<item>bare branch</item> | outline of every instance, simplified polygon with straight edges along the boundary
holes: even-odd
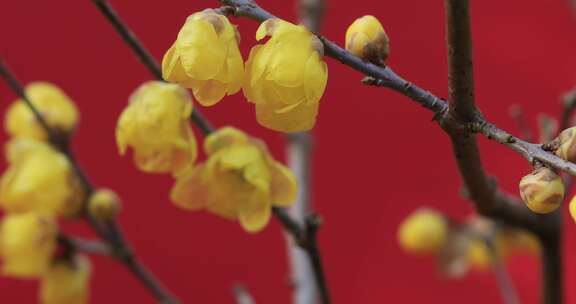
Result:
[[[233,294],[235,298],[237,304],[253,304],[257,303],[255,301],[248,291],[243,285],[239,284],[235,284],[232,289]]]
[[[82,239],[69,236],[59,232],[58,238],[58,242],[69,251],[76,251],[90,254],[94,254],[108,256],[112,255],[113,249],[106,243],[101,241]]]

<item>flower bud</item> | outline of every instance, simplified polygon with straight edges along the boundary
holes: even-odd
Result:
[[[94,192],[90,198],[88,207],[90,213],[96,218],[102,220],[109,220],[113,219],[118,215],[121,210],[121,204],[120,199],[117,194],[113,191],[109,189],[99,189]]]
[[[564,197],[565,189],[561,178],[552,170],[546,167],[542,167],[535,170],[531,173],[523,177],[519,185],[521,198],[533,212],[543,214],[552,212],[559,207]]]
[[[397,236],[401,247],[406,251],[415,254],[428,254],[435,253],[443,246],[447,239],[449,230],[448,223],[442,214],[435,210],[427,208],[420,208],[404,220],[399,229]]]
[[[576,140],[575,142],[576,134],[576,127],[573,127],[566,129],[561,132],[557,139],[559,146],[555,153],[560,157],[568,161],[572,162],[576,162]]]
[[[348,28],[346,34],[346,50],[347,50],[356,56],[379,65],[383,64],[390,52],[389,42],[389,38],[378,19],[371,15],[367,15],[355,20]]]

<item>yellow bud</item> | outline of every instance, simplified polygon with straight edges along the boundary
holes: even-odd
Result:
[[[84,256],[76,256],[72,261],[66,260],[58,260],[53,263],[42,278],[40,288],[39,298],[41,304],[84,304],[89,302],[89,282],[91,274],[91,267],[89,259]]]
[[[533,212],[543,214],[552,212],[559,207],[563,200],[565,191],[562,179],[552,170],[546,167],[542,167],[535,170],[531,173],[523,177],[519,185],[521,198]]]
[[[444,244],[448,238],[449,226],[444,216],[439,212],[435,210],[427,208],[419,208],[404,220],[400,226],[397,235],[399,243],[401,248],[410,253],[417,254],[432,254],[437,252]]]
[[[61,90],[52,84],[45,82],[34,82],[25,87],[25,93],[32,103],[43,117],[49,126],[54,129],[65,134],[70,133],[75,129],[79,119],[79,114],[72,100]],[[22,137],[40,140],[48,140],[47,135],[45,131],[37,121],[33,113],[22,100],[17,100],[11,105],[6,114],[5,127],[8,133],[14,137]]]
[[[254,233],[263,229],[270,220],[272,206],[290,206],[295,199],[297,189],[295,177],[286,167],[274,160],[262,143],[251,138],[240,130],[229,127],[225,127],[209,135],[205,142],[205,151],[208,157],[206,162],[188,170],[178,177],[171,191],[171,199],[177,206],[189,210],[199,210],[204,209],[219,216],[232,220],[238,220],[244,229],[249,232]]]
[[[117,194],[113,191],[109,189],[99,189],[94,192],[90,198],[88,207],[91,214],[96,218],[102,220],[110,220],[116,217],[121,210],[121,204],[120,199]]]
[[[481,271],[485,271],[491,268],[492,262],[492,257],[486,244],[483,240],[476,238],[472,238],[469,243],[466,257],[467,261],[471,268]]]
[[[192,90],[197,100],[204,106],[211,106],[217,103],[226,95],[235,94],[240,90],[244,73],[244,63],[238,45],[239,35],[235,28],[229,21],[227,17],[216,13],[211,8],[189,16],[180,31],[176,40],[164,56],[162,63],[163,78],[168,81],[178,83]]]
[[[569,207],[569,209],[571,216],[576,223],[576,196],[574,196],[570,202]]]
[[[572,162],[576,162],[576,140],[575,142],[576,134],[576,127],[573,127],[566,129],[561,132],[557,139],[559,146],[555,153],[560,157],[568,161]]]
[[[187,167],[192,165],[197,155],[196,141],[189,123],[189,118],[192,112],[192,100],[187,91],[178,85],[155,81],[150,81],[141,85],[131,96],[129,104],[124,110],[119,119],[116,131],[116,139],[120,154],[124,154],[130,146],[133,150],[133,156],[136,166],[144,172],[157,173],[171,173],[176,175]]]
[[[389,39],[384,29],[379,21],[373,16],[367,15],[355,20],[348,28],[346,34],[346,50],[347,50],[356,56],[379,65],[383,64],[390,52]]]
[[[317,38],[302,25],[295,25],[279,19],[270,19],[261,24],[256,34],[257,41],[267,36],[272,36],[266,43],[254,46],[251,51],[246,66],[246,75],[244,79],[243,90],[244,94],[249,101],[255,104],[257,121],[263,126],[280,132],[297,132],[311,129],[315,124],[320,100],[326,88],[328,73],[326,64],[322,59],[322,50]]]
[[[0,225],[0,259],[2,262],[2,272],[4,275],[21,278],[35,278],[40,276],[47,270],[56,249],[57,243],[56,239],[57,235],[57,224],[51,217],[40,215],[33,213],[25,213],[21,214],[9,214],[5,216]]]
[[[53,215],[71,216],[76,214],[80,209],[84,195],[80,183],[67,158],[59,152],[46,145],[14,141],[10,143],[8,157],[10,161],[9,167],[0,179],[0,207],[6,211],[19,213],[28,212],[35,212]],[[17,151],[21,152],[17,156],[13,155]]]

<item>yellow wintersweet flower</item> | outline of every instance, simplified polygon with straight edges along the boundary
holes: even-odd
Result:
[[[261,40],[267,35],[272,37],[263,45],[257,45],[253,47],[246,65],[246,76],[244,80],[243,90],[246,98],[256,106],[256,114],[258,122],[265,127],[278,131],[287,132],[297,132],[311,129],[315,123],[320,99],[324,92],[326,86],[328,73],[326,63],[322,60],[323,52],[323,46],[319,39],[303,26],[294,24],[278,19],[271,19],[262,23],[256,32],[256,39]]]
[[[192,89],[195,97],[203,106],[211,106],[220,101],[226,94],[230,95],[236,93],[240,90],[244,73],[244,63],[238,45],[240,37],[235,27],[229,21],[227,17],[216,13],[211,8],[189,16],[180,31],[175,42],[165,54],[162,63],[163,78],[168,81],[175,82]]]
[[[193,109],[191,97],[186,90],[178,85],[166,83],[159,81],[148,81],[140,86],[130,97],[129,105],[125,108],[118,121],[116,132],[116,138],[120,153],[125,154],[128,147],[132,147],[134,161],[137,167],[144,172],[164,173],[171,172],[176,175],[186,167],[192,165],[197,155],[197,145],[191,127],[188,121]]]
[[[10,142],[7,149],[9,162],[9,167],[0,179],[0,207],[6,211],[20,213],[30,212],[45,213],[51,215],[57,215],[70,216],[76,214],[80,208],[83,195],[80,183],[68,160],[64,155],[45,144],[28,140],[16,140]]]
[[[529,209],[536,213],[544,214],[552,212],[558,209],[564,199],[565,191],[565,187],[562,178],[556,173],[553,170],[546,167],[540,167],[522,178],[519,184],[519,188],[521,197]]]
[[[449,230],[449,226],[447,221],[441,213],[435,210],[427,208],[419,208],[404,220],[400,226],[397,235],[400,246],[406,251],[415,254],[435,254],[444,245],[448,237]]]
[[[240,130],[230,127],[225,127],[210,135],[206,138],[204,149],[208,157],[206,162],[186,171],[183,175],[179,176],[171,192],[171,199],[176,205],[185,209],[194,210],[205,209],[215,214],[231,220],[238,219],[243,228],[249,232],[257,232],[264,228],[270,219],[272,206],[290,206],[295,199],[297,188],[295,177],[287,168],[272,158],[263,143],[248,136]]]
[[[84,256],[76,256],[72,261],[64,260],[59,260],[54,262],[42,278],[39,297],[41,304],[84,304],[89,302],[89,283],[91,272],[91,267],[89,259]]]
[[[60,89],[52,84],[45,82],[33,82],[26,87],[25,91],[26,95],[44,118],[49,126],[58,131],[66,133],[71,133],[75,128],[79,119],[79,114],[72,100]],[[9,135],[16,137],[22,137],[31,138],[39,140],[47,140],[47,133],[37,121],[33,113],[28,107],[23,100],[16,100],[9,108],[6,114],[5,123],[5,128]]]
[[[348,28],[346,34],[346,50],[359,57],[377,64],[383,64],[390,52],[389,39],[384,29],[378,19],[371,15],[367,15],[355,20]]]
[[[40,276],[47,270],[57,246],[56,235],[57,237],[57,224],[51,217],[32,213],[24,213],[22,214],[9,214],[5,216],[0,225],[0,259],[2,262],[2,271],[3,275],[11,276],[21,278],[35,278]]]

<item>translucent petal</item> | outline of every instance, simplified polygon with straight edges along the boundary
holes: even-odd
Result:
[[[242,227],[248,232],[253,233],[259,232],[269,223],[271,215],[271,208],[270,203],[267,198],[263,193],[256,191],[252,196],[250,200],[241,205],[238,211],[238,218]]]
[[[307,61],[304,78],[304,86],[306,97],[308,103],[317,103],[322,96],[326,87],[327,81],[327,76],[328,76],[326,63],[320,59],[318,54],[314,52]]]
[[[228,89],[228,85],[227,84],[217,80],[207,80],[203,81],[201,85],[193,90],[194,95],[200,104],[204,106],[212,106],[219,102],[226,94]]]
[[[198,80],[206,80],[215,77],[220,71],[224,64],[226,51],[219,38],[212,24],[205,20],[201,20],[188,19],[186,23],[179,33],[176,43],[176,48],[181,57],[181,61],[185,71],[191,77]]]
[[[203,178],[205,166],[202,164],[193,168],[188,169],[181,175],[177,179],[171,190],[170,197],[174,204],[184,209],[191,210],[197,210],[202,209],[206,206],[208,199],[208,188]]]

